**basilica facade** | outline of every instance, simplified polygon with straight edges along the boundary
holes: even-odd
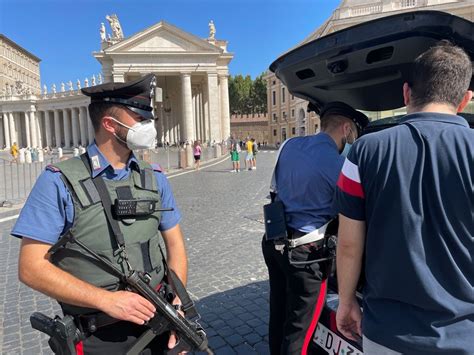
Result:
[[[215,38],[216,31],[213,22],[209,22],[209,37],[205,39],[200,38],[163,21],[129,37],[125,37],[117,17],[112,15],[106,17],[109,22],[112,33],[107,35],[104,24],[100,25],[100,50],[92,54],[102,65],[102,73],[84,81],[74,83],[70,81],[50,88],[43,87],[42,91],[24,90],[20,92],[13,89],[0,91],[0,147],[9,147],[15,142],[24,147],[60,147],[69,148],[88,145],[93,141],[94,133],[88,115],[87,106],[91,100],[80,92],[80,88],[107,82],[128,82],[150,73],[156,74],[159,89],[154,104],[154,112],[158,134],[157,142],[167,142],[171,144],[197,140],[210,143],[225,140],[230,136],[230,117],[228,89],[228,65],[234,54],[227,52],[227,42]]]

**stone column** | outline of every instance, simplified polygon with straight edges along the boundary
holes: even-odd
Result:
[[[52,139],[51,122],[50,111],[46,110],[45,112],[44,110],[44,122],[46,141],[46,145],[49,147],[53,146],[52,145]]]
[[[78,115],[77,108],[71,108],[72,124],[73,144],[74,147],[78,147],[79,145],[79,119]]]
[[[215,140],[216,143],[220,142],[221,138],[220,136],[221,128],[221,120],[219,119],[220,111],[219,113],[218,90],[218,80],[217,73],[208,73],[207,78],[208,83],[207,87],[208,93],[207,95],[209,111],[209,116],[210,134],[209,139],[211,143]]]
[[[83,107],[79,107],[79,122],[80,132],[81,142],[82,146],[86,147],[88,145],[87,140],[87,111],[86,113],[87,108]]]
[[[181,140],[185,141],[187,140],[190,142],[195,139],[194,128],[193,115],[192,98],[191,79],[191,75],[188,73],[181,74],[182,88],[182,102],[183,124],[183,128],[181,132]]]
[[[88,135],[89,140],[89,144],[91,144],[94,140],[94,138],[95,134],[93,125],[91,119],[89,115],[89,113],[88,109],[86,109],[87,117]]]
[[[61,139],[61,130],[60,121],[59,110],[55,109],[57,110],[54,110],[54,118],[55,136],[55,141],[56,147],[60,148],[62,144]]]
[[[19,144],[17,134],[16,136],[15,122],[13,112],[9,112],[8,114],[10,134],[11,144],[15,143]]]
[[[30,131],[31,133],[30,126],[30,112],[25,112],[24,115],[25,128],[26,140],[26,145],[27,147],[31,147],[31,136]],[[21,115],[21,113],[19,114]],[[21,116],[19,117],[21,118]]]
[[[64,131],[64,139],[65,141],[64,146],[65,148],[69,148],[70,147],[71,139],[71,132],[70,117],[68,109],[62,109],[63,113]]]
[[[3,149],[3,147],[5,144],[5,136],[4,132],[5,132],[4,128],[3,123],[5,120],[5,114],[2,113],[0,116],[0,120],[2,121],[0,124],[0,149]]]
[[[5,145],[7,148],[11,146],[12,144],[12,142],[10,140],[9,118],[9,113],[3,113],[3,125],[4,137],[5,137],[4,141]]]
[[[228,75],[219,75],[220,97],[221,100],[220,105],[221,110],[222,130],[222,138],[227,140],[230,136],[230,111],[229,104],[228,81]]]
[[[38,136],[37,125],[36,112],[32,110],[32,111],[29,112],[30,130],[31,132],[31,146],[33,147],[37,147],[38,145]]]

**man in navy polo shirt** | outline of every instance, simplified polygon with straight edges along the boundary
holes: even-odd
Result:
[[[402,87],[408,114],[397,127],[364,136],[355,143],[344,164],[338,183],[335,200],[340,216],[337,262],[340,301],[336,319],[338,328],[347,338],[354,339],[356,334],[364,335],[364,354],[472,354],[474,350],[474,267],[473,263],[474,241],[474,133],[463,118],[455,114],[463,110],[472,98],[472,91],[468,90],[472,75],[472,65],[469,57],[463,50],[443,41],[415,59],[412,79]],[[363,317],[355,296],[355,289],[361,270],[364,248],[366,285],[364,291]]]

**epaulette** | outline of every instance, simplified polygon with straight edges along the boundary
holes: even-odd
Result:
[[[158,163],[154,163],[152,164],[151,165],[153,170],[161,173],[162,171],[163,173],[163,170],[159,164]]]
[[[54,172],[61,172],[61,170],[57,167],[51,164],[50,164],[46,166],[46,170],[48,170]]]

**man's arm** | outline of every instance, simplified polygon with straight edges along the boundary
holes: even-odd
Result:
[[[187,282],[187,259],[183,237],[183,236],[179,223],[173,227],[167,230],[161,232],[163,239],[164,239],[167,252],[167,261],[168,265],[177,275],[185,286]]]
[[[361,327],[361,314],[359,306],[357,302],[355,293],[361,271],[365,240],[366,226],[365,221],[351,219],[341,214],[339,216],[339,225],[337,249],[336,255],[339,296],[339,305],[336,318],[338,328],[344,336],[350,339],[357,340],[353,333],[356,333],[362,336]]]
[[[117,319],[129,321],[137,324],[141,324],[153,317],[155,310],[154,306],[147,300],[139,295],[131,292],[123,291],[111,292],[94,286],[77,278],[53,265],[49,260],[48,250],[50,249],[51,245],[23,237],[20,250],[19,263],[19,279],[28,286],[53,298],[59,301],[83,307],[98,309]]]

